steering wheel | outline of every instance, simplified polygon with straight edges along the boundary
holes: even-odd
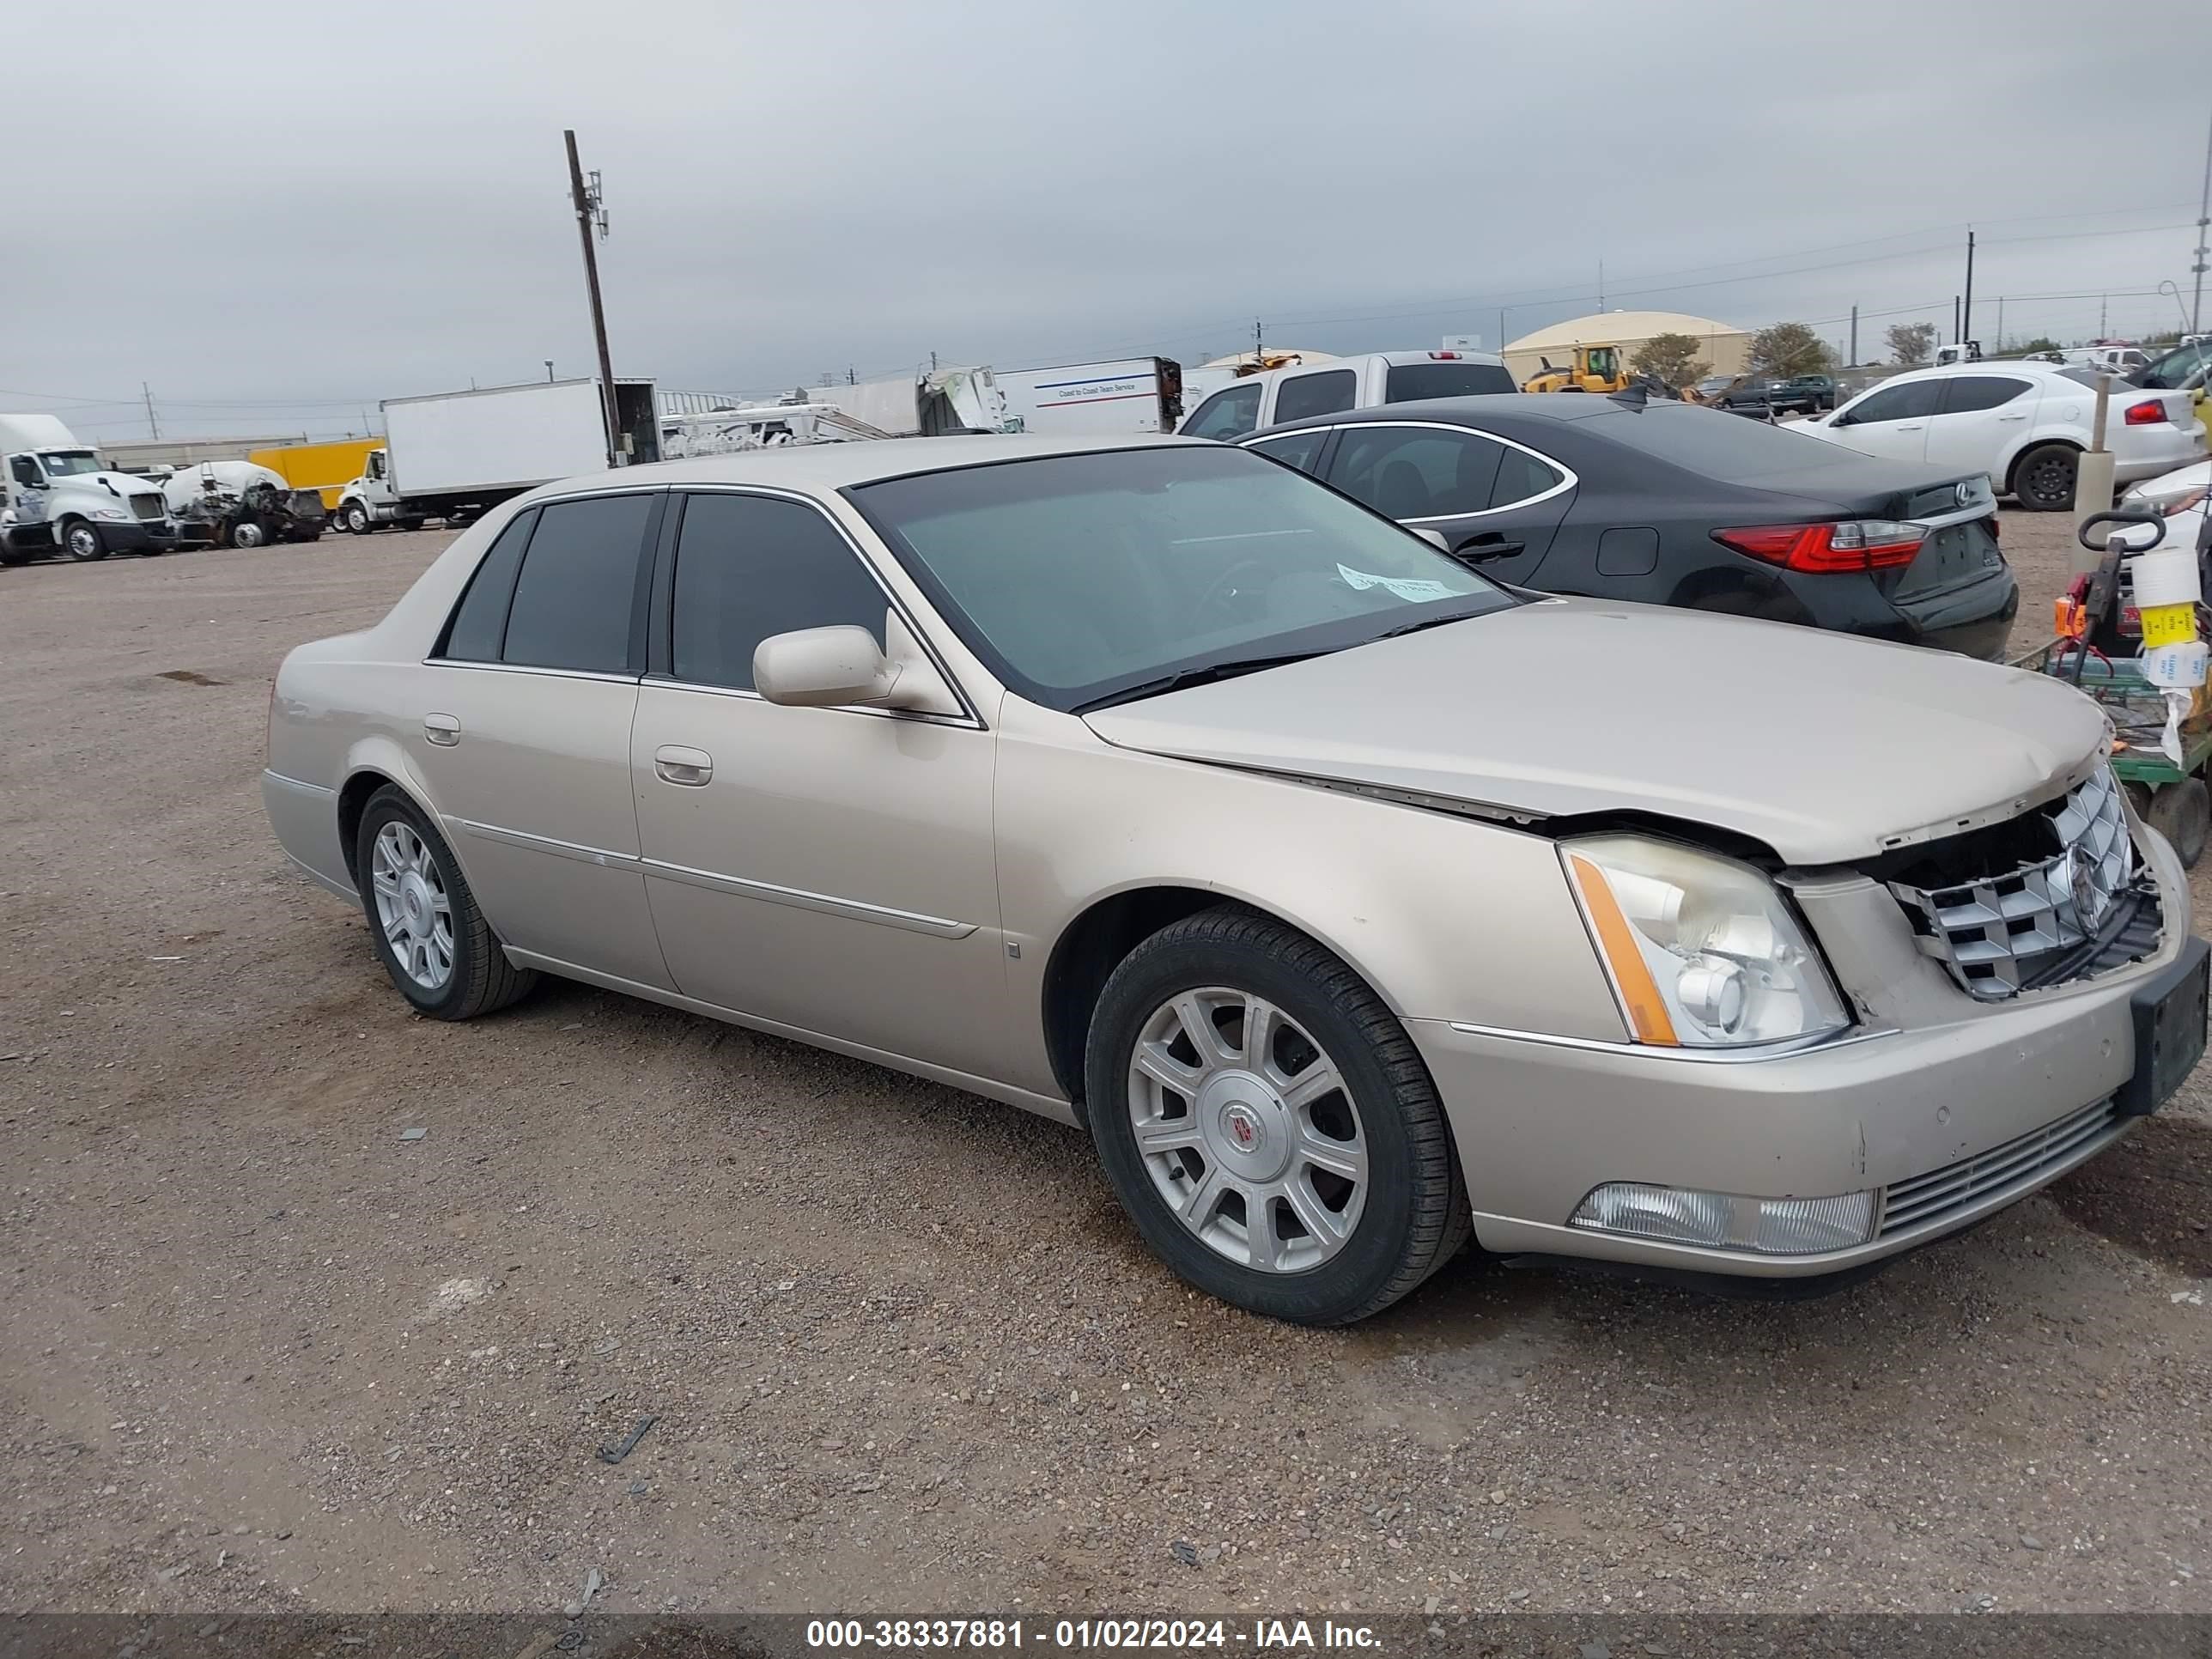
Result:
[[[1266,561],[1255,557],[1246,557],[1235,562],[1216,578],[1194,607],[1195,612],[1202,614],[1229,594],[1234,578],[1249,569],[1264,573],[1270,568]]]

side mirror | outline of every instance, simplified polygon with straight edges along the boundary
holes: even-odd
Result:
[[[766,638],[757,646],[753,661],[754,687],[767,702],[785,706],[830,707],[862,703],[928,712],[958,712],[957,702],[919,649],[896,661],[886,656],[866,628],[842,624],[793,631]]]
[[[1412,529],[1412,533],[1433,545],[1437,550],[1449,554],[1451,550],[1447,538],[1440,532],[1431,528],[1416,527]]]

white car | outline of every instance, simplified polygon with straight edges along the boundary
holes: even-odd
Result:
[[[2094,416],[2096,374],[2075,368],[2008,359],[1904,372],[1863,392],[1826,416],[1797,424],[1795,429],[1879,458],[1917,461],[1948,469],[1984,468],[2000,493],[2011,493],[2024,508],[2062,511],[2072,507],[2077,457],[2089,447]],[[2206,440],[2188,392],[2144,389],[2115,382],[2109,404],[2106,443],[2115,457],[2115,481],[2122,484],[2155,477],[2205,457]]]
[[[2166,519],[2163,545],[2207,548],[2208,498],[2212,498],[2212,459],[2188,465],[2134,485],[2124,493],[2119,505],[2126,508],[2154,508]],[[2131,544],[2149,544],[2148,530],[2136,530],[2128,533]]]

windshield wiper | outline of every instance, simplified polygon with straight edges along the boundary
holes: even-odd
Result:
[[[1373,640],[1393,638],[1487,614],[1496,607],[1486,607],[1480,611],[1429,617],[1412,621],[1388,629],[1372,636]]]
[[[1327,651],[1308,651],[1291,653],[1231,659],[1181,670],[1106,694],[1075,706],[1072,712],[1079,714],[1197,685],[1209,684],[1327,654]]]

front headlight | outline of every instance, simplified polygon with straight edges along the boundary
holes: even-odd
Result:
[[[92,516],[101,520],[124,520],[129,516],[120,509],[107,507],[94,508]]]
[[[1619,834],[1565,842],[1560,855],[1632,1033],[1639,1043],[1686,1047],[1729,1047],[1812,1038],[1842,1029],[1850,1023],[1842,999],[1801,927],[1765,876],[1747,866],[1679,844]]]

